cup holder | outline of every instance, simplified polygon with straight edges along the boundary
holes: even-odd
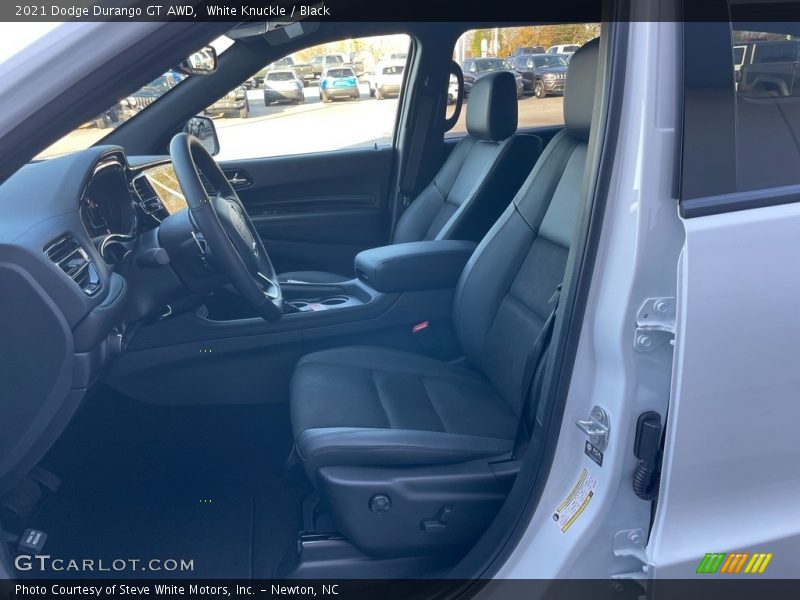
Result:
[[[339,295],[318,299],[305,299],[289,300],[287,304],[290,304],[299,311],[304,312],[314,312],[348,304],[351,302],[351,298],[343,295]]]

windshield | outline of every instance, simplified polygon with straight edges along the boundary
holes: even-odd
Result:
[[[383,68],[383,74],[388,75],[401,75],[405,66],[399,65],[397,66],[391,66]]]
[[[510,70],[511,68],[508,63],[504,60],[500,59],[492,59],[486,60],[477,61],[476,66],[478,71],[482,72],[500,70]]]
[[[101,140],[123,123],[133,118],[175,87],[189,78],[173,68],[124,98],[120,98],[116,103],[69,133],[37,155],[36,159],[45,159],[88,148]],[[233,43],[228,37],[221,37],[211,43],[220,54]]]
[[[558,56],[537,56],[533,58],[534,62],[537,67],[549,67],[566,66],[566,63],[562,57]]]

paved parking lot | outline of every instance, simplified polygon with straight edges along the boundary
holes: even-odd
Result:
[[[302,105],[288,104],[264,106],[262,90],[248,90],[250,109],[249,117],[245,119],[216,116],[215,121],[220,141],[221,151],[217,158],[221,160],[274,156],[359,147],[390,143],[398,104],[398,99],[377,100],[369,97],[367,84],[361,84],[359,101],[339,100],[327,104],[320,101],[318,86],[305,87],[305,101]],[[530,127],[563,123],[561,96],[538,99],[528,95],[519,101],[519,127]],[[47,155],[56,155],[88,147],[106,135],[110,131],[91,126],[77,130],[48,149]],[[458,123],[447,135],[460,135],[465,131],[466,104]]]
[[[398,101],[394,99],[379,100],[369,97],[367,85],[362,83],[360,101],[339,100],[326,104],[320,101],[317,85],[305,88],[305,101],[302,105],[284,104],[264,107],[262,90],[249,90],[248,95],[250,103],[250,115],[248,119],[232,118],[215,118],[221,145],[220,160],[227,160],[260,156],[271,156],[369,146],[374,143],[383,144],[391,141]],[[521,127],[563,124],[562,97],[552,97],[543,99],[527,96],[519,100],[519,122]],[[458,122],[448,135],[457,135],[465,131],[466,104]]]

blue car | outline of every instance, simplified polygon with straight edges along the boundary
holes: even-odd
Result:
[[[335,98],[339,98],[343,97],[356,100],[360,99],[360,94],[358,86],[358,79],[354,71],[351,67],[337,67],[329,69],[323,73],[319,83],[319,98],[324,102],[330,102]]]

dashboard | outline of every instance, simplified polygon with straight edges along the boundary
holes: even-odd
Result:
[[[156,227],[167,217],[187,208],[187,204],[171,162],[167,161],[130,166],[122,153],[101,160],[94,169],[79,200],[79,213],[82,224],[107,263],[114,264],[120,257],[119,243],[132,240],[138,235]],[[214,193],[207,180],[203,177],[203,183],[209,193]]]
[[[0,439],[4,440],[4,456],[0,463],[0,496],[26,472],[67,423],[85,394],[115,362],[141,324],[162,317],[164,308],[219,286],[219,278],[208,270],[182,193],[168,156],[128,157],[119,146],[99,146],[25,166],[0,184],[0,284],[4,297],[4,311],[0,311],[0,333],[12,359],[0,361],[0,379],[13,394],[4,394],[10,408],[0,422]],[[194,273],[205,288],[192,287],[191,278]],[[36,375],[17,366],[36,365]],[[207,179],[202,178],[209,194],[214,194]]]

